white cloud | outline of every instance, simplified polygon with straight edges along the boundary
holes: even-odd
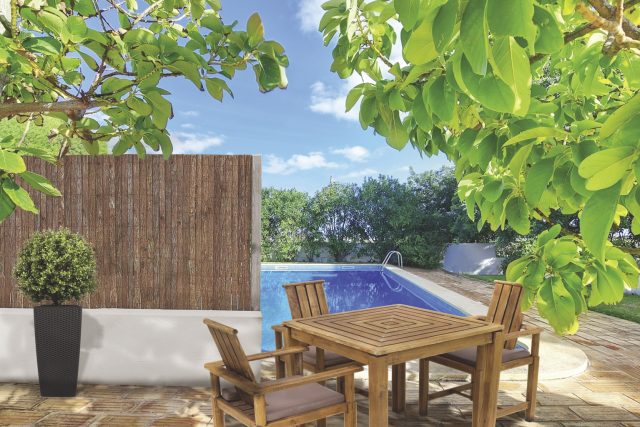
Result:
[[[345,105],[346,97],[351,88],[364,81],[359,75],[354,74],[342,82],[339,88],[333,88],[320,81],[316,81],[311,87],[311,100],[310,107],[311,111],[322,114],[329,114],[341,120],[359,121],[359,102],[347,113]]]
[[[355,145],[357,146],[351,146],[332,150],[332,153],[344,156],[344,157],[353,162],[364,162],[369,158],[370,154],[369,150],[365,147]]]
[[[195,125],[191,123],[184,123],[180,125],[181,128],[188,129],[194,129],[195,127]]]
[[[186,132],[171,132],[171,139],[173,146],[173,154],[200,154],[214,147],[222,145],[224,141],[222,137],[208,134],[201,134]]]
[[[317,32],[319,24],[324,12],[321,6],[326,0],[300,0],[298,11],[296,15],[299,21],[300,29],[304,32]]]
[[[189,110],[181,112],[182,115],[189,117],[195,117],[199,116],[199,112],[197,111],[192,110]]]
[[[265,155],[266,165],[264,168],[265,173],[273,174],[288,175],[300,171],[304,171],[312,169],[331,169],[341,167],[338,163],[327,161],[323,153],[319,152],[312,152],[308,154],[294,154],[288,160],[274,155]]]
[[[337,177],[337,180],[342,181],[352,181],[359,180],[363,178],[372,176],[376,176],[380,173],[376,170],[371,168],[367,168],[365,169],[351,172],[345,175]]]

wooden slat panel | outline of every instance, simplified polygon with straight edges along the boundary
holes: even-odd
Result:
[[[119,156],[66,156],[58,167],[31,158],[27,159],[29,169],[50,179],[63,194],[62,198],[46,197],[29,190],[42,213],[39,217],[19,210],[0,225],[0,238],[3,243],[0,264],[0,307],[31,307],[30,303],[17,289],[12,274],[18,250],[33,232],[62,226],[83,234],[92,244],[96,252],[98,265],[98,290],[81,302],[85,307],[240,310],[251,310],[251,245],[253,162],[252,156],[176,155],[166,162],[159,156],[148,156],[143,161],[135,156]]]

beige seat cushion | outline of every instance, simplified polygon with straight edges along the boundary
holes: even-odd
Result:
[[[329,367],[352,362],[352,360],[329,351],[325,351],[324,354],[325,363],[325,367]],[[303,359],[305,363],[316,364],[316,346],[310,346],[308,350],[303,353]]]
[[[326,387],[316,383],[312,383],[266,394],[267,412],[267,421],[270,422],[284,418],[303,414],[326,407],[345,402],[344,395],[336,392]],[[222,390],[222,397],[226,400],[232,402],[240,399],[239,393],[232,388]]]
[[[441,356],[472,366],[476,365],[477,355],[477,347],[469,348],[441,355]],[[525,348],[517,348],[511,350],[503,349],[502,358],[502,363],[504,363],[518,359],[529,357],[531,353]]]

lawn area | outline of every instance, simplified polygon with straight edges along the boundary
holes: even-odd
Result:
[[[592,310],[601,313],[620,318],[638,323],[640,323],[640,295],[625,295],[623,299],[619,304],[613,305],[601,305],[590,309]]]
[[[492,282],[496,280],[505,280],[505,276],[503,275],[479,275],[463,274],[463,276],[472,279],[488,282]]]

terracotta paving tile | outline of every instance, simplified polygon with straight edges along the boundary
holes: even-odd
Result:
[[[135,415],[106,415],[94,422],[90,427],[145,427],[151,424],[154,419],[153,417],[146,417]]]
[[[94,415],[86,414],[64,413],[52,413],[36,423],[36,427],[76,427],[87,426],[97,417]]]
[[[582,419],[594,421],[603,420],[631,421],[640,420],[637,416],[621,408],[602,406],[576,406],[569,408],[574,412],[579,415]]]
[[[125,413],[130,412],[141,403],[139,401],[135,401],[128,399],[97,399],[89,403],[89,404],[84,410],[93,413]]]
[[[79,397],[73,398],[47,398],[35,407],[35,409],[40,410],[46,411],[57,410],[77,413],[83,411],[92,401],[88,399]]]
[[[45,412],[24,410],[8,409],[0,409],[0,426],[10,426],[29,425],[35,422],[44,417],[47,413]]]
[[[199,421],[188,418],[178,417],[167,417],[159,419],[152,422],[151,426],[164,427],[173,427],[190,426],[204,427],[208,425],[208,423],[199,422]]]
[[[580,417],[568,407],[564,406],[541,406],[537,408],[536,415],[536,422],[549,421],[573,421],[582,420],[582,418]]]
[[[152,400],[143,402],[137,406],[134,412],[139,413],[146,413],[166,415],[181,415],[187,408],[187,402],[180,400],[166,400]]]

